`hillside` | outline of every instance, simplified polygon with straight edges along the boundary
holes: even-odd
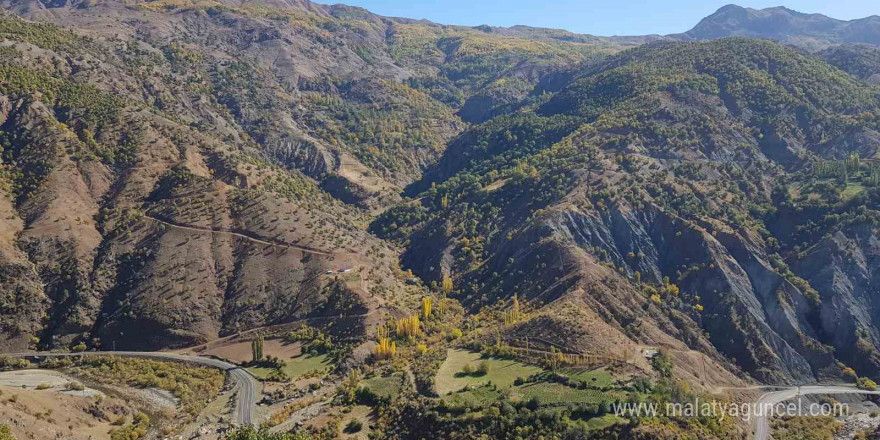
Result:
[[[3,59],[2,112],[4,203],[4,279],[3,334],[7,348],[65,347],[82,340],[89,344],[156,348],[194,344],[243,329],[346,311],[326,309],[334,277],[323,272],[355,268],[362,280],[344,292],[363,310],[355,315],[375,312],[397,293],[405,292],[393,251],[364,232],[365,213],[338,202],[319,187],[318,182],[297,171],[267,162],[270,156],[239,124],[216,96],[209,72],[181,67],[201,56],[173,44],[159,49],[134,41],[89,36],[46,25],[4,16],[1,30],[6,42]]]
[[[527,99],[530,90],[569,65],[603,57],[620,46],[613,42],[593,44],[497,35],[477,29],[379,17],[361,9],[305,3],[232,3],[172,1],[134,3],[25,1],[3,4],[14,15],[2,16],[4,176],[6,183],[4,254],[8,300],[6,310],[9,346],[64,346],[84,338],[125,346],[161,347],[192,344],[250,327],[286,322],[316,313],[322,290],[333,278],[322,273],[356,266],[363,279],[360,297],[372,297],[370,287],[395,293],[373,303],[413,301],[414,286],[404,288],[394,251],[364,231],[369,216],[398,202],[403,188],[422,176],[470,121],[482,121]],[[123,336],[142,325],[161,333],[145,341]],[[180,316],[168,312],[172,304],[186,308]]]
[[[271,431],[308,430],[320,439],[373,434],[390,439],[448,438],[747,438],[748,425],[734,420],[616,417],[612,403],[686,401],[733,388],[723,399],[753,399],[746,388],[755,383],[778,385],[880,379],[880,205],[880,93],[874,17],[847,22],[776,8],[758,11],[728,5],[684,35],[605,38],[530,27],[455,26],[376,15],[359,8],[296,0],[0,1],[0,297],[0,353],[30,350],[173,350],[227,358],[259,377],[264,385],[257,417]],[[19,368],[17,362],[0,357],[0,368]]]
[[[515,293],[555,319],[566,315],[559,308],[578,313],[567,320],[586,326],[586,333],[567,342],[611,353],[623,343],[657,345],[670,335],[695,347],[711,345],[763,382],[799,382],[836,373],[835,357],[866,372],[878,370],[864,338],[838,336],[859,333],[838,316],[863,314],[860,300],[843,301],[843,297],[869,298],[876,282],[871,273],[840,267],[817,273],[808,263],[825,237],[851,237],[859,248],[865,270],[876,262],[877,189],[859,184],[856,197],[840,195],[851,183],[829,182],[803,170],[820,163],[851,157],[878,158],[877,89],[810,57],[768,42],[728,38],[708,43],[657,43],[624,52],[578,73],[556,94],[523,111],[475,127],[451,144],[429,184],[414,185],[413,190],[422,203],[391,209],[372,226],[378,234],[408,244],[403,262],[425,278],[439,280],[443,272],[455,273],[466,305],[475,308],[508,300]],[[828,185],[830,194],[817,200],[819,187]],[[872,332],[876,325],[861,320],[863,331]],[[511,332],[529,332],[527,324]],[[837,225],[831,218],[850,220]]]
[[[829,63],[863,80],[876,84],[880,84],[880,48],[869,45],[842,45],[823,50],[819,55]]]

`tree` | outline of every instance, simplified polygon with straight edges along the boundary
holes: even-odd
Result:
[[[432,311],[432,299],[429,297],[423,297],[422,300],[422,312],[423,318],[427,319],[430,315]]]
[[[340,384],[337,390],[337,393],[344,402],[348,404],[355,402],[357,394],[358,387],[363,377],[363,375],[359,369],[355,368],[351,372]]]
[[[251,341],[252,357],[252,361],[255,363],[259,362],[263,360],[263,345],[264,341],[262,336],[258,336]]]
[[[488,363],[485,361],[481,361],[478,365],[475,371],[474,372],[475,375],[480,376],[484,376],[488,373],[490,368]]]
[[[396,354],[396,343],[390,340],[388,329],[384,325],[380,325],[377,329],[377,340],[378,344],[374,347],[374,356],[377,360],[390,359]]]
[[[442,291],[446,294],[450,293],[453,289],[453,282],[451,278],[448,274],[443,274],[441,286]]]
[[[418,315],[416,314],[406,318],[402,318],[397,321],[396,334],[399,337],[406,337],[412,339],[421,334],[421,323]]]
[[[374,349],[374,354],[375,358],[379,360],[388,359],[392,358],[396,353],[396,343],[392,341],[387,337],[383,337],[379,339],[378,343]]]
[[[665,349],[661,349],[658,353],[653,356],[651,360],[651,363],[654,368],[662,377],[667,378],[672,378],[674,365],[671,358],[668,353]]]
[[[312,440],[315,438],[306,433],[270,433],[268,427],[257,428],[253,426],[249,425],[234,430],[225,436],[222,440]]]
[[[512,301],[511,309],[509,310],[504,319],[505,325],[513,324],[521,320],[522,316],[520,305],[518,298],[516,294],[514,294]]]

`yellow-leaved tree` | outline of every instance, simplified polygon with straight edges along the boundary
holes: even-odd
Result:
[[[432,311],[432,299],[429,297],[423,297],[422,300],[422,314],[423,318],[427,319],[430,315]]]

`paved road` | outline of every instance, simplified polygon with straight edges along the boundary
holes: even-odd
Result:
[[[803,395],[845,394],[869,394],[880,395],[880,391],[869,391],[847,386],[820,386],[807,386],[788,388],[764,394],[758,399],[758,404],[765,408],[794,398]],[[770,433],[770,426],[767,411],[763,411],[759,410],[759,414],[755,419],[755,428],[753,440],[768,440]]]
[[[90,355],[108,355],[169,360],[192,363],[221,369],[227,372],[232,378],[235,384],[234,388],[236,401],[234,416],[235,421],[242,425],[252,425],[256,408],[256,402],[260,383],[244,369],[236,365],[216,359],[167,353],[153,352],[114,351],[110,352],[89,351],[78,353],[55,353],[45,352],[2,354],[3,356],[14,357],[56,357]]]

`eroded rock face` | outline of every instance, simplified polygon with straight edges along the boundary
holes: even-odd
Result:
[[[877,228],[869,224],[852,224],[832,233],[815,244],[791,264],[792,269],[811,284],[821,295],[821,303],[818,320],[823,339],[834,346],[838,357],[844,362],[860,371],[876,370],[880,365],[876,351],[880,337],[880,311],[876,305],[880,292],[880,271],[876,270],[880,262],[880,242]]]
[[[834,367],[834,360],[829,347],[824,347],[815,339],[819,336],[810,319],[815,307],[807,296],[772,269],[760,247],[750,241],[755,237],[743,237],[731,231],[710,231],[664,213],[655,207],[635,209],[629,206],[614,206],[600,214],[568,211],[556,214],[547,222],[554,234],[594,254],[597,250],[631,279],[637,270],[643,283],[662,283],[663,274],[688,272],[676,282],[682,291],[689,292],[691,297],[683,300],[693,302],[696,295],[704,309],[699,322],[716,348],[762,381],[769,382],[800,382],[813,380],[822,370]]]

